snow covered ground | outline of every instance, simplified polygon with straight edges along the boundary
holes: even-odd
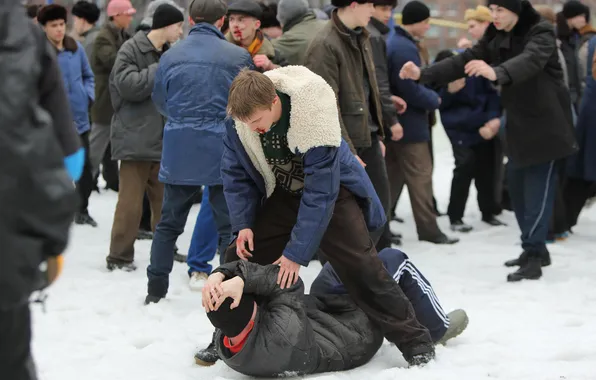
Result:
[[[513,214],[506,212],[502,217],[510,227],[490,228],[482,223],[472,190],[465,219],[475,227],[473,233],[462,235],[460,244],[445,247],[417,241],[407,193],[400,202],[398,212],[407,221],[403,225],[393,222],[392,228],[405,236],[403,248],[432,283],[445,309],[464,308],[470,316],[470,325],[464,334],[444,347],[437,347],[437,360],[423,368],[408,369],[398,350],[386,343],[371,363],[354,371],[311,376],[307,379],[334,380],[388,379],[429,380],[478,380],[482,379],[527,380],[596,379],[596,207],[584,213],[574,235],[568,241],[550,246],[554,266],[546,268],[541,281],[510,284],[504,280],[509,270],[501,263],[520,254],[518,231]],[[212,329],[201,306],[201,295],[189,291],[185,265],[176,263],[170,279],[170,292],[167,299],[156,305],[143,306],[146,289],[146,270],[151,242],[136,242],[136,259],[139,269],[136,273],[108,272],[105,267],[116,194],[111,192],[92,196],[89,210],[100,224],[99,228],[74,226],[63,275],[51,290],[46,313],[34,305],[34,352],[41,380],[222,380],[247,378],[227,368],[222,362],[210,368],[196,367],[193,357],[196,348],[209,343]],[[442,211],[447,207],[453,162],[449,144],[440,128],[436,128],[435,193]],[[194,207],[188,220],[187,229],[178,242],[182,251],[187,251],[198,208]],[[314,263],[300,271],[308,286],[320,270],[320,265]],[[444,217],[439,220],[442,229],[448,232],[448,220]]]

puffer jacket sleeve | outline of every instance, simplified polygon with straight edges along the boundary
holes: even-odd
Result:
[[[135,61],[135,57],[132,40],[125,43],[118,53],[112,73],[112,79],[115,87],[122,98],[128,101],[135,102],[141,101],[151,97],[154,86],[155,75],[158,67],[158,63],[151,64],[148,68],[140,69]]]
[[[260,196],[258,188],[237,157],[236,147],[242,146],[233,127],[229,125],[223,140],[224,144],[224,149],[222,159],[221,172],[224,189],[224,193],[228,207],[233,234],[241,230],[253,227]]]
[[[290,240],[284,250],[283,255],[290,260],[303,266],[308,266],[317,249],[331,219],[340,186],[340,174],[338,154],[338,148],[332,147],[318,147],[311,149],[304,154],[303,160],[305,179],[303,193],[301,199],[296,223],[292,231]]]

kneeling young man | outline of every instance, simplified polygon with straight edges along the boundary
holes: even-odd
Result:
[[[342,139],[334,92],[324,79],[302,66],[290,66],[262,73],[246,70],[240,73],[231,85],[227,110],[237,123],[227,128],[222,161],[222,176],[233,232],[237,234],[236,245],[226,251],[225,262],[247,260],[263,265],[276,263],[280,265],[278,282],[282,290],[298,281],[300,266],[307,266],[315,253],[320,247],[344,284],[347,292],[373,323],[378,325],[386,338],[397,346],[410,364],[423,364],[434,358],[434,347],[429,332],[417,319],[410,301],[384,268],[368,232],[382,228],[386,221],[384,210],[365,171]],[[213,344],[196,354],[197,363],[212,364],[218,357]]]
[[[214,271],[208,281],[210,293],[203,300],[211,323],[217,328],[216,345],[220,357],[231,368],[246,375],[260,377],[273,377],[290,374],[297,375],[348,370],[366,364],[376,353],[383,343],[383,333],[379,325],[372,322],[347,293],[328,262],[312,285],[310,295],[304,295],[304,285],[300,279],[288,288],[282,289],[277,284],[280,268],[272,265],[264,266],[244,261],[237,261],[222,266]],[[385,249],[379,255],[386,268],[387,273],[394,274],[395,280],[411,301],[419,320],[430,330],[434,342],[443,343],[464,331],[468,321],[465,311],[458,310],[445,315],[429,283],[402,252],[394,249]]]

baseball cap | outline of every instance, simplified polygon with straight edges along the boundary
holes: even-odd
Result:
[[[112,0],[108,3],[107,10],[107,16],[110,17],[121,15],[132,15],[136,13],[136,9],[132,5],[132,3],[128,0]]]
[[[212,24],[216,21],[220,19],[227,14],[228,6],[224,0],[193,0],[189,7],[189,15],[196,23],[200,22],[204,22]]]

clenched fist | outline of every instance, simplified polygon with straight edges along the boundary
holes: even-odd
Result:
[[[421,75],[421,71],[419,67],[414,63],[410,61],[409,60],[401,69],[399,75],[401,79],[404,79],[419,80]]]

